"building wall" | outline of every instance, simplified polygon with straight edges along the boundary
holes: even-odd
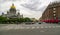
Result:
[[[43,13],[41,18],[43,19],[41,20],[53,19],[60,19],[60,1],[59,3],[55,3],[49,4],[45,11]]]
[[[57,16],[59,20],[60,18],[60,7],[58,7],[58,16]]]

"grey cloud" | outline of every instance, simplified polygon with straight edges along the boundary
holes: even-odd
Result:
[[[30,3],[21,4],[21,6],[22,6],[34,11],[39,11],[39,8],[42,3],[38,0],[34,1],[35,0],[31,1],[30,2]],[[34,3],[31,3],[32,2]]]
[[[48,6],[44,6],[40,8],[37,10],[43,12],[46,8]]]
[[[40,7],[43,3],[44,5],[44,0],[42,4],[41,0],[31,0],[29,1],[27,2],[29,3],[21,4],[21,6],[22,6],[29,9],[33,11],[43,11],[47,6]],[[53,2],[57,1],[60,1],[60,0],[51,0],[52,2],[55,1]]]
[[[20,0],[0,0],[0,4],[1,3],[8,1],[14,1],[12,2],[17,1],[22,1]]]

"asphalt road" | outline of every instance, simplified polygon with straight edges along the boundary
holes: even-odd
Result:
[[[18,24],[0,24],[0,35],[60,35],[60,25],[58,24],[36,24],[30,25],[20,24],[16,25]]]

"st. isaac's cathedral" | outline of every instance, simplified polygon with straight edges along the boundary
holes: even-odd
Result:
[[[20,15],[19,11],[18,13],[16,13],[17,11],[15,6],[14,5],[13,3],[9,10],[8,12],[7,10],[7,14],[2,13],[2,15],[1,16],[9,18],[23,18],[23,15]]]

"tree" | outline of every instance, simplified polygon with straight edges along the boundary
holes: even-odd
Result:
[[[24,17],[24,22],[31,22],[32,20],[30,18],[26,17],[25,19]]]
[[[5,17],[0,16],[0,23],[2,23],[6,22],[7,18]]]

